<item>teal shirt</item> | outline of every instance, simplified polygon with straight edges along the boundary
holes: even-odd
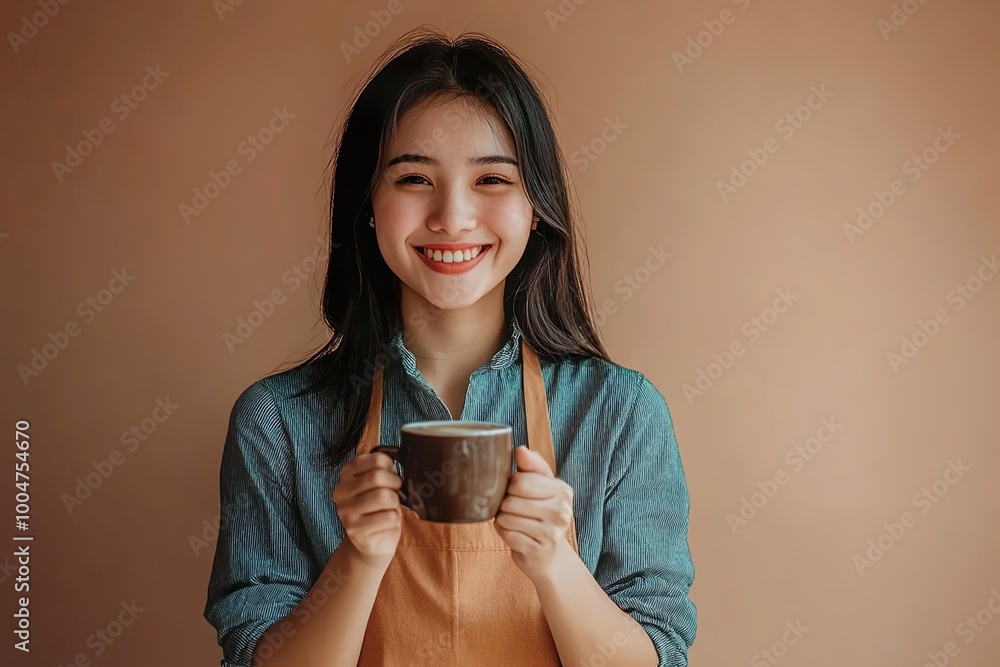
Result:
[[[572,487],[580,558],[609,597],[646,629],[657,651],[660,666],[684,666],[696,633],[696,608],[687,595],[695,574],[687,539],[690,500],[670,414],[663,396],[641,373],[593,357],[552,361],[540,359],[550,415],[558,476]],[[257,642],[272,624],[286,617],[312,586],[345,535],[331,499],[342,467],[324,471],[317,461],[323,429],[338,425],[338,410],[315,396],[290,397],[308,384],[310,369],[305,367],[276,374],[253,383],[235,401],[223,450],[220,477],[221,521],[204,616],[216,628],[224,656],[222,667],[249,667]],[[511,425],[516,445],[526,442],[519,327],[514,322],[505,346],[472,373],[461,418]],[[451,419],[448,409],[417,369],[415,358],[397,331],[385,369],[381,443],[397,445],[401,427],[407,422]],[[288,619],[293,626],[305,620],[306,612]]]

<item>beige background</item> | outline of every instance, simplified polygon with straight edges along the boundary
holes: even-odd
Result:
[[[1000,6],[986,0],[903,2],[914,14],[892,33],[879,30],[894,12],[890,1],[608,2],[558,3],[408,2],[349,63],[340,46],[388,3],[243,3],[222,14],[210,0],[180,3],[70,2],[23,44],[2,46],[5,211],[0,236],[3,306],[3,505],[0,544],[13,544],[13,424],[31,419],[31,656],[12,651],[12,547],[1,547],[3,665],[65,665],[80,655],[100,666],[215,664],[221,657],[212,628],[201,618],[214,541],[197,553],[189,539],[219,517],[218,468],[230,408],[243,387],[314,349],[325,337],[318,315],[319,272],[295,291],[281,277],[324,239],[325,171],[332,130],[369,64],[402,32],[427,22],[448,31],[479,30],[498,38],[543,73],[583,215],[596,302],[615,301],[601,329],[615,361],[648,375],[671,405],[691,493],[691,545],[698,573],[692,595],[700,611],[693,666],[764,664],[758,652],[780,641],[787,621],[809,630],[780,660],[781,665],[921,665],[954,640],[954,666],[988,667],[1000,657],[1000,617],[971,635],[958,627],[1000,591],[997,464],[1000,280],[991,280],[959,310],[954,290],[1000,249],[996,178]],[[177,209],[231,159],[243,169],[188,225]],[[276,288],[288,299],[231,353],[222,337]],[[60,498],[118,448],[121,465],[71,514]],[[844,228],[898,177],[906,191],[853,243]],[[770,137],[779,150],[724,201],[716,185]],[[16,369],[73,320],[79,333],[26,385]],[[941,308],[947,320],[912,359],[894,369],[887,356]],[[52,166],[106,117],[115,127],[77,167],[57,178]],[[267,125],[275,106],[296,116],[249,164],[239,142]],[[180,406],[133,452],[124,451],[120,434],[153,415],[158,398]],[[915,183],[903,165],[949,127],[960,136]],[[907,510],[914,518],[884,556],[860,573],[855,559]],[[122,120],[110,105],[158,65],[168,75]],[[122,266],[136,278],[90,321],[76,306],[102,290]],[[776,474],[785,481],[747,523],[732,529],[726,517]],[[673,256],[633,294],[614,287],[661,245]],[[843,428],[804,466],[785,458],[832,417]],[[132,600],[144,610],[110,646],[87,641]],[[833,93],[790,137],[775,124],[806,102],[814,85]],[[932,505],[915,497],[959,460],[970,469]],[[799,298],[755,340],[750,330],[782,288]],[[41,11],[34,1],[5,2],[0,24],[5,33],[24,30],[23,18]],[[625,126],[592,162],[576,153],[617,117]],[[704,20],[722,32],[680,69],[674,58],[706,29]],[[724,372],[708,367],[736,341],[744,350]],[[685,398],[700,370],[717,376],[703,395]]]

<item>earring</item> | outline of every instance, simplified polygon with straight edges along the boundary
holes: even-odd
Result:
[[[374,217],[370,215],[369,220],[369,226],[373,228],[375,227]]]
[[[537,228],[537,224],[539,221],[539,217],[535,214],[532,218],[532,230],[536,230]]]

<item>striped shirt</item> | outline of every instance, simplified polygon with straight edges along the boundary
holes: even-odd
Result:
[[[580,558],[610,598],[645,629],[657,650],[660,666],[684,666],[696,633],[696,608],[687,595],[695,574],[687,541],[689,496],[670,414],[663,396],[641,373],[597,358],[589,357],[552,361],[540,359],[550,415],[557,475],[572,487]],[[318,461],[322,430],[337,424],[338,411],[315,396],[291,397],[311,380],[309,366],[281,372],[255,382],[235,400],[220,465],[221,522],[204,615],[216,630],[223,653],[222,667],[250,667],[256,645],[269,626],[285,618],[308,592],[345,535],[330,496],[340,477],[341,466],[325,470]],[[514,322],[506,345],[471,375],[461,419],[511,425],[515,444],[526,442],[519,327]],[[446,406],[418,371],[415,358],[397,331],[385,366],[381,443],[398,445],[401,426],[414,421],[453,419]],[[305,619],[309,610],[299,610],[288,620],[292,625]]]

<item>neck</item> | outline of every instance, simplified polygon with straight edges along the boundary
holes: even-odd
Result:
[[[507,340],[508,332],[503,309],[503,282],[500,285],[471,306],[457,309],[439,309],[403,284],[401,297],[402,327],[403,343],[414,355],[418,369],[425,378],[440,378],[447,382],[459,378],[467,379],[476,368],[490,361]]]

